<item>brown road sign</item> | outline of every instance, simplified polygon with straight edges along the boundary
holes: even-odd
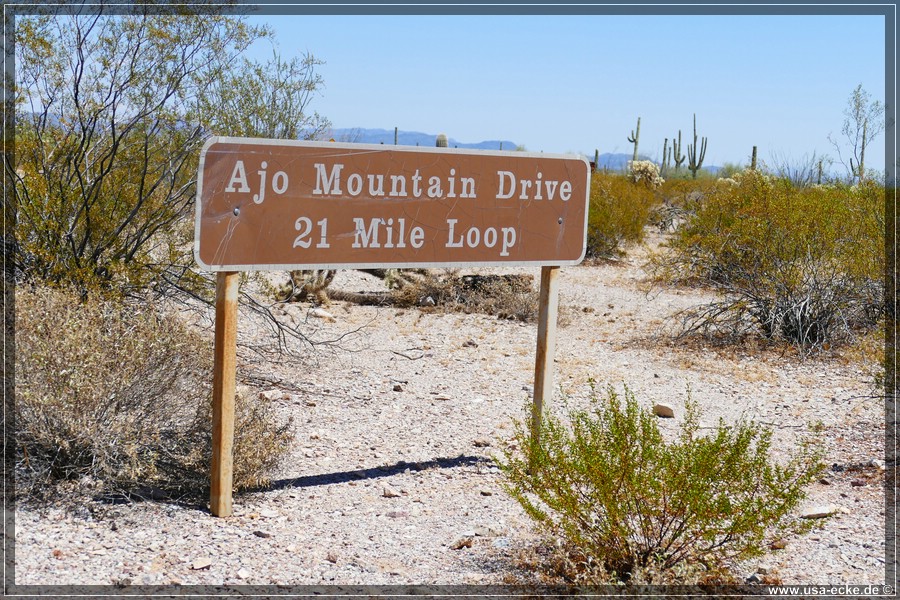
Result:
[[[583,259],[586,241],[589,171],[589,163],[582,157],[543,154],[219,137],[210,139],[202,150],[199,169],[194,256],[202,268],[215,271],[278,270],[301,268],[428,267],[486,265],[575,265]]]

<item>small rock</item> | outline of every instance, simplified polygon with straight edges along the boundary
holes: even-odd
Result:
[[[210,568],[212,564],[212,560],[209,558],[201,558],[194,561],[191,566],[192,570],[201,570]]]
[[[745,581],[748,583],[753,584],[757,584],[762,583],[762,579],[759,574],[755,573],[747,577]]]
[[[250,577],[251,573],[245,568],[240,568],[237,573],[237,577],[241,579],[246,579]]]
[[[779,539],[773,541],[770,545],[770,549],[775,550],[779,550],[787,548],[787,541],[783,539],[779,538]]]
[[[404,518],[409,516],[409,513],[405,511],[388,511],[386,514],[387,517],[392,518]]]
[[[831,485],[831,481],[829,479],[822,477],[824,478],[819,479],[818,482],[819,483],[823,485]]]
[[[476,348],[478,347],[478,343],[473,340],[468,340],[461,345],[464,347],[469,347]]]
[[[89,509],[82,505],[78,505],[72,512],[73,516],[79,519],[91,521],[93,518],[91,513]]]
[[[419,305],[422,306],[433,307],[436,303],[432,296],[426,296],[420,300]]]
[[[454,542],[450,547],[454,550],[459,550],[463,548],[471,548],[473,544],[473,537],[462,537]]]
[[[332,551],[329,551],[326,556],[326,560],[331,563],[335,563],[339,560],[337,554]]]
[[[330,313],[320,308],[313,308],[309,310],[308,314],[313,317],[318,318],[325,320],[329,322],[335,322],[336,318]]]
[[[653,411],[654,415],[663,418],[674,418],[674,409],[669,405],[663,403],[659,403],[653,406]]]
[[[836,505],[820,505],[822,506],[817,506],[806,509],[801,513],[800,517],[806,519],[815,519],[828,517],[843,511],[845,510]]]
[[[402,392],[403,390],[403,386],[399,383],[395,383],[392,388],[394,392]]]
[[[866,485],[868,481],[861,479],[857,478],[852,480],[851,481],[850,483],[851,487],[862,487]]]
[[[473,443],[475,447],[488,447],[492,444],[489,438],[483,437],[474,439]]]
[[[885,468],[885,464],[883,460],[873,458],[868,462],[869,466],[875,467],[880,470],[884,470]]]
[[[272,534],[258,530],[257,530],[253,532],[253,536],[254,535],[261,538],[270,538]]]
[[[480,493],[482,496],[491,496],[493,495],[493,491],[486,489],[482,489],[481,488]]]
[[[259,397],[262,399],[268,400],[270,401],[279,400],[285,397],[285,393],[281,390],[277,389],[269,389],[271,390],[266,390],[259,393]]]
[[[393,498],[400,497],[400,493],[395,490],[391,487],[386,484],[382,486],[382,496],[386,498]]]

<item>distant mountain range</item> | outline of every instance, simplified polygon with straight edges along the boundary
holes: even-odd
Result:
[[[343,128],[341,129],[333,129],[330,134],[332,138],[338,141],[373,144],[383,144],[390,145],[394,144],[394,130],[357,128]],[[453,148],[492,150],[515,150],[519,144],[509,140],[490,140],[473,143],[461,142],[449,136],[448,141],[448,147]],[[435,147],[437,134],[408,131],[398,131],[397,140],[399,145],[414,146]]]
[[[343,142],[394,145],[394,130],[371,128],[342,128],[332,130],[328,135],[336,141]],[[448,147],[455,148],[490,150],[504,150],[511,151],[519,147],[518,143],[508,140],[489,140],[472,143],[461,142],[453,138],[448,138]],[[414,146],[434,147],[436,142],[437,134],[408,131],[397,131],[397,140],[399,145]],[[599,163],[598,168],[613,171],[622,171],[626,169],[628,163],[632,158],[632,154],[620,153],[604,153],[599,155]],[[713,166],[708,167],[703,168],[714,173],[720,168]],[[588,161],[593,161],[594,155],[585,155]],[[641,160],[648,160],[645,156]]]

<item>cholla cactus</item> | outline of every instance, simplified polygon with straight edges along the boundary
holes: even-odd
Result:
[[[757,181],[766,184],[770,184],[775,180],[772,176],[764,173],[756,169],[749,168],[733,173],[729,178],[718,178],[716,183],[734,186],[739,186],[745,183],[745,181]]]
[[[655,162],[647,160],[648,161],[630,161],[629,166],[632,181],[636,183],[643,183],[652,189],[659,187],[664,183],[664,179],[659,175],[659,167]]]

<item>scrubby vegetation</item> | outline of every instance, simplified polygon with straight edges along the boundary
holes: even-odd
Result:
[[[654,206],[660,202],[654,190],[660,186],[662,182],[655,164],[644,161],[637,161],[638,169],[626,175],[598,171],[592,175],[589,204],[587,248],[586,257],[591,258],[610,258],[622,255],[624,245],[643,241],[644,230]]]
[[[656,274],[669,283],[707,285],[721,292],[722,300],[681,314],[685,332],[736,340],[754,332],[772,340],[784,340],[806,353],[848,340],[856,333],[876,327],[884,313],[884,187],[868,181],[854,186],[839,184],[798,188],[786,179],[774,178],[755,171],[746,171],[701,192],[687,195],[683,207],[684,222],[676,231],[670,244],[671,252],[655,261]]]
[[[488,314],[499,318],[529,322],[536,320],[538,307],[538,293],[531,275],[460,275],[457,269],[366,269],[362,271],[383,279],[388,288],[385,292],[357,293],[330,289],[336,271],[331,270],[292,271],[287,285],[269,291],[277,301],[309,301],[319,304],[327,304],[331,299],[363,304],[455,312]]]
[[[211,413],[212,350],[209,336],[202,336],[179,319],[150,306],[124,305],[117,301],[92,298],[74,302],[72,288],[22,287],[16,293],[16,366],[15,417],[17,449],[16,472],[18,493],[34,498],[51,495],[57,482],[86,482],[93,491],[142,495],[156,489],[172,497],[201,498],[208,488],[211,448]],[[278,422],[264,398],[237,399],[234,456],[234,485],[238,489],[255,487],[266,481],[268,471],[279,463],[290,443],[289,422]]]
[[[697,406],[688,398],[685,418],[675,439],[666,441],[652,413],[641,409],[633,393],[626,388],[623,398],[610,387],[602,398],[595,391],[592,410],[572,411],[564,420],[545,414],[538,442],[520,422],[516,424],[515,451],[507,450],[501,466],[508,479],[507,489],[545,533],[558,540],[563,557],[557,557],[557,575],[568,583],[589,584],[618,583],[691,583],[730,580],[729,568],[738,561],[763,554],[765,537],[805,527],[789,516],[805,496],[804,487],[817,479],[823,468],[820,450],[810,443],[801,444],[792,459],[780,465],[770,454],[772,431],[744,421],[733,424],[720,423],[708,433],[701,433]]]
[[[213,278],[194,269],[192,227],[199,150],[210,135],[316,135],[328,122],[306,108],[322,82],[312,55],[283,61],[274,49],[272,61],[262,64],[239,59],[249,44],[271,38],[271,29],[249,25],[244,18],[212,14],[181,15],[156,13],[109,14],[103,8],[88,12],[54,11],[20,18],[16,26],[15,149],[4,166],[11,196],[4,209],[16,232],[3,231],[8,283],[17,283],[15,413],[17,487],[20,494],[40,495],[61,481],[95,482],[92,487],[129,492],[152,486],[172,495],[196,494],[209,484],[212,335],[200,333],[170,311],[173,305],[204,310],[213,298]],[[237,401],[234,487],[256,487],[283,453],[288,441],[288,425],[276,422],[265,400],[251,396]],[[277,323],[279,340],[304,340],[302,332]],[[227,118],[235,97],[241,100],[241,124]],[[258,314],[266,308],[252,304]]]

